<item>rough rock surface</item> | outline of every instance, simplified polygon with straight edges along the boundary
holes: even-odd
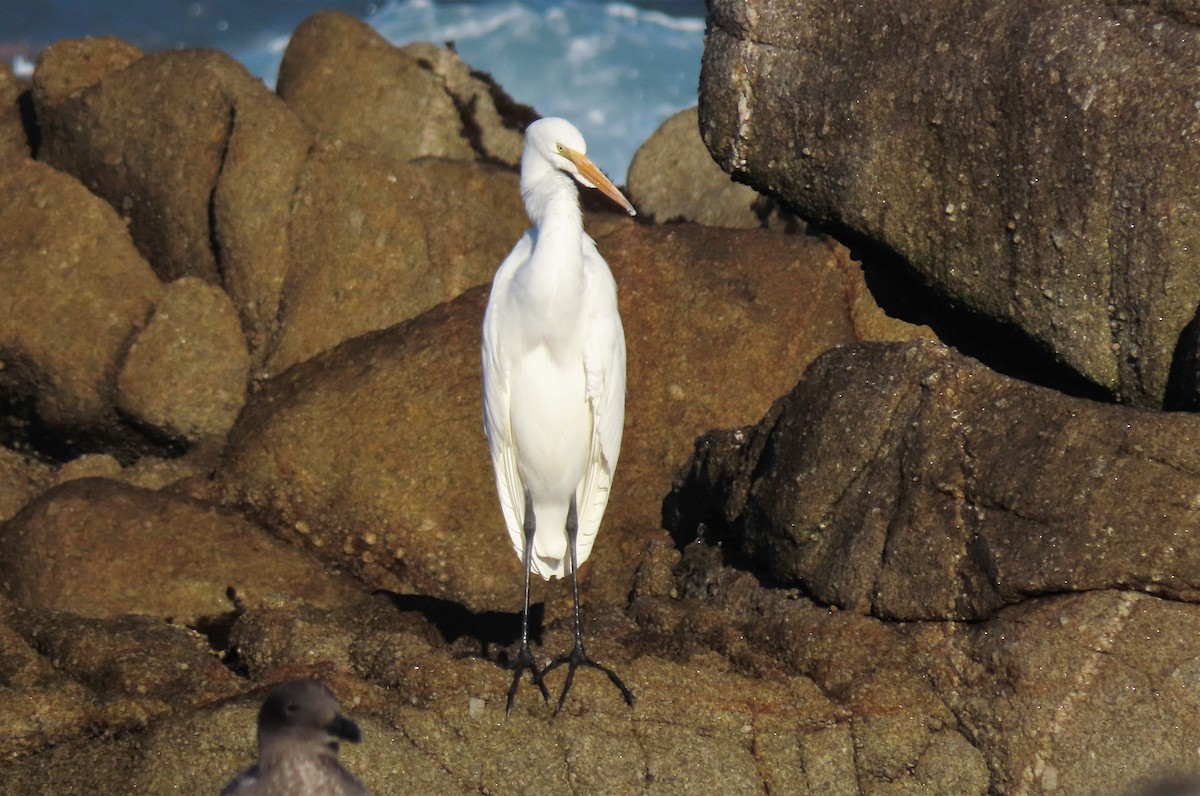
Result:
[[[277,91],[304,121],[326,138],[360,145],[393,159],[404,161],[426,156],[473,160],[478,158],[516,166],[521,155],[523,127],[537,116],[529,109],[514,102],[487,75],[473,71],[452,51],[422,42],[397,49],[362,21],[341,12],[321,12],[310,17],[294,31],[280,66]]]
[[[225,292],[194,277],[184,277],[167,285],[150,318],[130,345],[117,379],[117,407],[141,423],[191,442],[225,437],[244,402],[250,362],[236,309]]]
[[[707,437],[708,491],[683,508],[706,518],[675,541],[660,527],[661,503],[699,432],[754,423],[826,348],[847,341],[928,336],[881,311],[875,301],[941,330],[950,305],[928,296],[920,314],[903,312],[911,297],[830,239],[683,224],[643,225],[614,213],[587,214],[587,226],[616,271],[629,345],[628,429],[603,538],[583,571],[584,631],[590,653],[619,672],[638,698],[631,709],[602,674],[581,670],[559,716],[526,679],[506,722],[507,661],[519,633],[519,569],[503,530],[480,424],[478,346],[488,273],[524,227],[511,174],[496,165],[488,130],[458,129],[473,159],[394,161],[372,144],[323,141],[281,100],[215,53],[142,54],[113,39],[59,43],[42,57],[36,82],[47,133],[84,172],[123,178],[106,198],[129,220],[144,251],[183,252],[202,233],[217,275],[201,289],[215,309],[222,288],[237,309],[255,372],[236,430],[183,450],[100,445],[93,419],[68,428],[45,422],[36,406],[61,391],[5,348],[0,363],[0,793],[214,792],[254,758],[254,713],[272,682],[310,675],[328,682],[366,735],[342,757],[374,792],[463,793],[1153,793],[1172,776],[1194,784],[1200,731],[1194,718],[1199,635],[1190,521],[1196,498],[1192,420],[1090,403],[1013,382],[934,345],[851,349],[816,360],[822,390],[806,397],[815,426],[784,435],[807,381],[771,410],[774,427]],[[94,276],[134,248],[117,218],[73,179],[22,158],[0,181],[9,261],[54,279],[21,283],[22,339],[44,339],[43,361],[70,361],[71,380],[88,376],[88,358],[61,357],[100,333],[66,326],[45,309],[63,295],[112,316],[111,298],[137,292],[115,275]],[[840,523],[848,562],[789,588],[732,529],[763,498],[782,517],[789,499],[841,487],[825,523]],[[103,413],[114,414],[120,365],[174,374],[174,346],[144,346],[159,330],[176,340],[174,292],[201,293],[196,277],[164,288],[135,253],[150,290],[96,390]],[[570,587],[536,583],[530,634],[541,663],[572,646]],[[423,44],[419,94],[434,74],[461,104],[477,84],[450,53]],[[186,385],[197,418],[231,412],[214,381]],[[364,57],[355,90],[402,89]],[[854,587],[843,611],[804,592],[835,582]],[[1200,24],[1178,2],[1133,10]],[[157,196],[180,226],[131,211]],[[214,176],[204,131],[224,112]],[[502,202],[513,204],[509,221],[466,227]],[[984,336],[973,349],[995,356],[1007,342]],[[875,507],[893,518],[881,550]],[[566,678],[560,669],[546,679],[556,697]],[[797,545],[773,536],[788,562]],[[836,513],[858,500],[859,520]],[[859,585],[877,570],[878,594]],[[281,340],[293,354],[270,359]]]
[[[0,160],[9,156],[29,157],[30,149],[22,119],[20,97],[24,89],[7,65],[0,63]]]
[[[353,340],[272,380],[251,399],[234,432],[220,477],[230,500],[274,517],[297,540],[304,538],[323,555],[390,588],[393,576],[425,593],[460,601],[476,609],[512,606],[520,567],[506,546],[481,424],[479,346],[486,290],[478,289],[394,329]],[[625,437],[618,480],[605,520],[605,541],[595,548],[589,594],[620,603],[628,592],[629,560],[638,554],[648,530],[658,525],[661,501],[693,438],[708,427],[742,422],[762,413],[779,392],[788,388],[811,359],[830,345],[858,339],[847,297],[856,282],[842,250],[816,238],[794,238],[763,231],[727,231],[683,225],[644,229],[627,220],[598,242],[616,276],[630,353]]]
[[[44,160],[74,174],[127,217],[133,239],[165,281],[189,274],[225,288],[238,310],[257,378],[266,378],[347,338],[395,324],[490,278],[494,268],[527,225],[513,170],[431,159],[408,163],[349,144],[320,145],[294,111],[225,54],[202,51],[166,52],[142,57],[107,40],[55,44],[38,63],[34,93],[40,119],[44,116]],[[353,140],[374,151],[387,151],[381,130],[363,128]],[[289,68],[295,80],[324,71],[323,63],[300,61]],[[462,144],[463,136],[457,127],[441,132]],[[145,115],[127,113],[130,107],[148,105]],[[458,74],[449,60],[439,68]]]
[[[1030,2],[977,2],[932,8],[920,0],[845,4],[719,0],[711,4],[701,83],[700,116],[705,143],[724,168],[763,192],[780,197],[805,217],[875,240],[904,257],[951,300],[1019,329],[1073,370],[1134,405],[1161,407],[1178,338],[1200,303],[1195,263],[1200,246],[1200,196],[1194,176],[1200,168],[1200,119],[1195,106],[1195,75],[1200,66],[1200,30],[1190,4],[1110,5],[1099,1],[1056,6]]]
[[[0,358],[4,363],[0,381],[9,396],[33,396],[38,414],[45,423],[58,426],[113,425],[112,388],[120,358],[134,333],[142,325],[163,287],[131,242],[127,231],[112,208],[91,194],[73,178],[36,161],[12,159],[0,171],[0,249]]]
[[[51,47],[34,73],[34,98],[43,138],[39,156],[51,165],[73,174],[130,219],[130,232],[160,277],[167,282],[189,274],[217,284],[220,276],[210,228],[211,201],[240,99],[270,92],[228,55],[198,50],[151,53],[104,75],[91,86],[72,86],[64,96],[60,73],[75,70],[77,61],[93,56],[85,45],[55,59]],[[130,107],[140,107],[140,114],[129,114]]]
[[[800,585],[823,602],[894,619],[977,619],[1033,595],[1129,587],[1179,600],[1200,601],[1200,463],[1194,455],[1200,440],[1200,418],[1097,404],[1003,377],[935,342],[920,341],[909,344],[864,344],[833,349],[814,362],[801,381],[754,429],[717,432],[698,443],[698,453],[671,497],[668,518],[680,540],[708,533],[787,583]]]
[[[85,478],[64,484],[41,495],[0,528],[0,584],[17,605],[30,609],[65,611],[89,617],[113,617],[130,613],[151,615],[189,623],[235,611],[235,601],[254,606],[275,591],[324,605],[335,605],[357,592],[349,583],[327,573],[305,555],[269,536],[244,518],[185,497],[136,488],[108,479]]]
[[[694,106],[677,113],[662,124],[636,152],[630,165],[627,180],[627,194],[643,219],[659,223],[684,220],[715,227],[753,228],[764,227],[792,232],[804,231],[805,223],[751,188],[733,181],[712,158],[699,134],[698,110]]]
[[[273,375],[349,338],[395,325],[490,279],[510,248],[528,226],[515,173],[498,167],[430,158],[406,164],[355,148],[338,147],[312,153],[299,177],[287,225],[293,263],[281,288],[279,318],[281,327],[263,373]]]

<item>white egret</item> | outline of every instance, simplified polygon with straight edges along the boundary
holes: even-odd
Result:
[[[521,163],[520,188],[533,227],[523,235],[497,271],[485,315],[482,343],[484,419],[502,509],[511,541],[525,568],[520,650],[511,665],[515,670],[505,709],[509,712],[523,672],[528,669],[546,700],[545,675],[565,663],[569,671],[557,707],[561,709],[579,665],[605,672],[631,706],[635,697],[614,672],[591,659],[584,650],[580,622],[578,567],[588,558],[606,507],[623,431],[626,358],[624,334],[618,311],[615,280],[592,240],[583,230],[576,182],[601,191],[633,215],[636,210],[585,154],[587,146],[580,132],[566,120],[546,117],[528,126]],[[574,648],[539,671],[528,641],[530,574],[535,572],[548,580],[571,574],[574,600]]]

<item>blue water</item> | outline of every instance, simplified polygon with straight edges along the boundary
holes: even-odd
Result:
[[[396,45],[414,41],[454,42],[459,54],[474,68],[487,71],[517,100],[530,105],[544,115],[564,116],[575,122],[587,138],[591,157],[616,180],[622,183],[635,148],[671,113],[695,103],[704,30],[704,0],[644,0],[634,3],[576,0],[559,4],[537,0],[478,0],[470,2],[407,0],[373,3],[356,0],[144,0],[122,3],[111,0],[5,0],[0,3],[0,58],[26,74],[41,47],[62,38],[113,33],[145,49],[204,46],[226,50],[271,86],[291,30],[317,9],[339,9],[365,20]]]

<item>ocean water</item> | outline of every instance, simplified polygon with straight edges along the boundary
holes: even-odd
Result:
[[[512,0],[472,0],[468,1],[402,0],[374,3],[357,0],[174,0],[115,3],[110,0],[23,0],[0,3],[0,57],[20,74],[28,74],[39,50],[59,38],[115,34],[145,49],[203,46],[226,50],[272,87],[291,29],[317,9],[339,9],[365,20],[396,45],[414,41],[453,42],[459,54],[473,67],[490,73],[515,100],[531,105],[542,114],[568,117],[580,128],[588,142],[590,155],[616,182],[622,182],[635,149],[672,113],[695,103],[705,27],[704,0],[646,0],[639,2]]]

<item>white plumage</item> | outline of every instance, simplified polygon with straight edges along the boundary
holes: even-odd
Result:
[[[624,418],[626,350],[614,279],[592,240],[584,231],[575,182],[600,190],[633,214],[633,206],[586,156],[586,143],[577,129],[565,120],[547,117],[528,126],[521,168],[521,191],[532,224],[496,272],[484,321],[482,354],[483,362],[484,420],[502,508],[512,545],[527,569],[522,646],[509,699],[509,709],[522,669],[529,668],[545,692],[527,644],[528,572],[534,572],[546,579],[572,574],[589,556],[605,510],[620,449]],[[577,583],[576,579],[576,648],[571,659],[555,660],[545,671],[571,662],[564,699],[576,666],[582,663],[606,671],[630,701],[632,697],[611,672],[586,658],[579,640]],[[574,564],[570,548],[572,503],[577,509]],[[533,528],[532,547],[526,551],[526,528]]]
[[[518,557],[522,556],[524,539],[525,489],[529,490],[537,523],[530,569],[546,579],[564,576],[570,570],[565,525],[571,495],[576,496],[579,515],[577,559],[580,565],[588,558],[604,513],[620,448],[623,427],[626,353],[614,279],[591,238],[584,232],[573,177],[589,187],[608,187],[626,208],[630,205],[602,175],[580,172],[586,146],[580,133],[564,119],[543,119],[529,127],[522,163],[521,189],[534,227],[525,233],[496,273],[484,323],[483,350],[485,423],[501,502],[510,537]]]

